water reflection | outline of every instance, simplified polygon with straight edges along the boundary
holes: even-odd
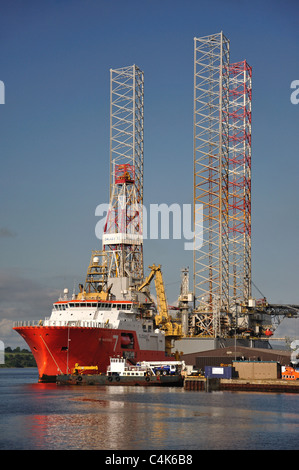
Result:
[[[169,448],[169,440],[175,449],[177,438],[177,432],[183,436],[187,432],[190,421],[194,420],[193,411],[167,402],[159,403],[161,397],[160,393],[153,392],[148,394],[149,401],[144,400],[145,390],[136,390],[136,400],[132,399],[132,387],[118,387],[117,390],[108,387],[104,389],[73,390],[74,396],[69,393],[69,387],[64,399],[65,405],[63,414],[38,414],[27,417],[27,427],[32,436],[33,448],[65,449],[67,444],[67,449],[130,449]],[[44,391],[48,392],[51,387],[43,387]],[[38,392],[38,400],[43,399]],[[157,399],[157,404],[153,399],[155,395]],[[168,396],[173,392],[168,390]],[[171,432],[174,436],[170,439]]]
[[[186,391],[172,388],[114,387],[65,387],[52,384],[21,383],[18,379],[12,385],[11,380],[1,383],[0,417],[0,449],[103,449],[107,450],[156,449],[176,450],[203,449],[295,449],[299,423],[299,396],[283,394],[268,394],[228,392],[212,393]]]
[[[177,395],[173,396],[176,400],[171,399],[172,390],[163,393],[139,391],[135,392],[131,388],[111,389],[100,391],[101,398],[98,394],[99,390],[73,391],[76,395],[67,394],[67,405],[63,415],[56,414],[38,415],[31,416],[26,426],[31,428],[34,448],[63,449],[158,449],[177,449],[234,448],[237,439],[240,448],[246,448],[250,440],[253,427],[259,432],[266,428],[270,432],[269,422],[274,418],[274,414],[270,412],[264,413],[265,420],[256,422],[257,416],[253,409],[235,408],[235,414],[231,415],[231,408],[205,402],[201,405],[201,400],[197,400],[197,404],[178,403]],[[197,399],[206,398],[207,394],[199,394]]]

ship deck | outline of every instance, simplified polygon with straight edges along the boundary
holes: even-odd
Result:
[[[80,375],[74,374],[65,374],[56,376],[56,383],[59,385],[89,385],[120,386],[118,385],[132,386],[183,386],[183,379],[181,375],[149,376],[144,377],[140,376],[133,377],[131,376],[108,376],[104,374],[84,374]]]

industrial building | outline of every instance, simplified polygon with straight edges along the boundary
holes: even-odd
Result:
[[[231,345],[233,346],[186,354],[182,355],[182,360],[184,360],[187,365],[192,365],[194,369],[203,370],[205,366],[219,366],[222,364],[231,365],[236,361],[257,361],[255,362],[273,361],[278,363],[283,366],[287,366],[290,364],[291,352],[284,350],[269,349],[263,348],[255,348]]]

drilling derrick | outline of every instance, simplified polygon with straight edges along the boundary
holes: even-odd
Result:
[[[133,280],[143,279],[143,241],[142,234],[143,224],[142,220],[143,194],[143,86],[144,80],[143,73],[136,65],[118,69],[111,69],[110,84],[110,202],[103,237],[103,249],[107,255],[108,278],[129,278]]]
[[[229,127],[228,123],[229,101],[229,40],[221,33],[199,38],[194,38],[194,227],[195,235],[194,258],[194,293],[196,300],[195,310],[198,329],[198,334],[215,337],[221,333],[221,316],[228,311],[229,303],[228,237],[228,163],[229,147],[228,143]],[[203,211],[203,219],[200,218],[200,211]]]
[[[193,302],[193,294],[189,290],[189,268],[182,269],[180,295],[178,299],[179,307],[181,312],[182,332],[183,335],[189,335],[189,319],[190,309],[189,302]]]
[[[252,69],[245,61],[230,64],[230,77],[229,134],[229,241],[230,263],[230,295],[233,302],[241,304],[243,302],[248,306],[248,301],[251,296],[251,110],[252,88]]]

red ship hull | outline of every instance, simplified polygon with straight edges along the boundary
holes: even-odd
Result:
[[[39,373],[39,382],[56,382],[56,375],[70,373],[77,363],[82,366],[97,366],[99,372],[106,373],[107,367],[110,363],[110,357],[117,356],[130,358],[134,361],[156,361],[169,360],[164,351],[152,350],[144,350],[140,349],[137,336],[135,331],[131,331],[105,328],[53,326],[28,326],[14,328],[24,339],[30,348],[35,358]],[[128,345],[128,336],[131,340]]]

